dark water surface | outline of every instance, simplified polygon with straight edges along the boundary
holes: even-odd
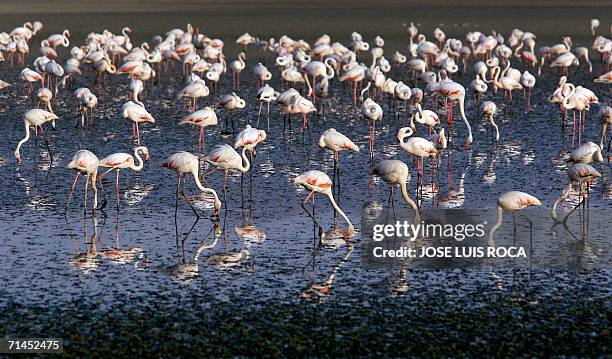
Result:
[[[16,167],[12,151],[23,134],[22,113],[35,105],[20,84],[0,92],[0,176],[3,186],[0,210],[0,250],[2,335],[67,337],[67,353],[82,355],[90,345],[109,355],[115,352],[218,355],[304,353],[320,356],[349,354],[448,355],[462,351],[474,354],[502,355],[506,353],[609,354],[610,240],[609,212],[612,198],[609,161],[595,165],[603,176],[591,189],[588,233],[580,224],[580,212],[567,225],[553,228],[547,210],[535,211],[534,251],[529,261],[463,269],[409,270],[412,264],[368,269],[362,262],[365,251],[359,231],[349,246],[341,241],[318,247],[311,222],[299,205],[308,193],[290,183],[293,177],[311,168],[333,173],[332,155],[317,146],[318,135],[331,126],[355,140],[362,152],[341,154],[341,206],[359,230],[365,208],[388,211],[388,187],[383,183],[370,186],[367,124],[352,107],[349,88],[335,81],[324,114],[312,118],[310,132],[302,135],[295,117],[291,133],[283,130],[283,119],[277,107],[272,110],[269,130],[265,114],[258,126],[269,131],[267,141],[259,145],[251,173],[231,176],[219,224],[210,221],[211,204],[197,195],[191,178],[186,182],[201,216],[198,221],[186,203],[181,201],[175,218],[176,173],[160,167],[163,158],[181,149],[196,152],[197,135],[175,123],[188,113],[183,103],[174,99],[182,86],[178,66],[160,86],[147,89],[144,102],[157,123],[141,125],[142,142],[152,153],[142,172],[122,171],[122,204],[116,213],[112,175],[105,180],[107,206],[94,217],[82,213],[82,182],[66,217],[63,210],[74,173],[65,167],[78,149],[89,149],[101,158],[114,152],[132,152],[130,124],[119,112],[128,95],[125,76],[115,76],[106,88],[93,88],[89,70],[75,85],[90,87],[99,98],[92,127],[74,128],[80,117],[71,90],[62,91],[53,106],[59,117],[56,131],[49,130],[53,159],[50,164],[42,139],[37,146],[32,138],[21,150],[23,164]],[[508,31],[515,26],[538,34],[538,46],[556,44],[564,34],[572,34],[576,45],[589,46],[588,18],[604,14],[592,9],[564,9],[534,13],[524,8],[511,8],[501,17],[496,9],[418,10],[375,9],[376,20],[369,20],[367,9],[306,9],[298,15],[289,9],[272,9],[267,15],[250,8],[239,13],[221,9],[213,18],[204,13],[102,13],[84,16],[0,15],[6,31],[28,19],[42,19],[46,26],[37,41],[68,26],[73,33],[71,42],[80,41],[87,32],[132,26],[134,41],[145,40],[191,21],[201,32],[224,38],[228,60],[234,59],[239,50],[232,42],[245,30],[262,36],[287,34],[312,40],[324,32],[345,43],[352,30],[362,31],[368,42],[378,33],[389,42],[384,51],[389,58],[397,48],[405,53],[403,22],[419,18],[427,35],[441,22],[448,35],[463,39],[469,29]],[[469,209],[494,208],[498,195],[510,190],[522,190],[537,196],[548,210],[566,185],[566,159],[572,148],[571,121],[564,125],[558,107],[545,102],[559,76],[547,68],[533,91],[533,110],[525,114],[522,94],[516,93],[512,104],[489,92],[486,98],[497,102],[501,139],[496,147],[470,93],[465,104],[474,132],[475,144],[467,151],[460,146],[466,134],[463,124],[455,119],[455,140],[450,151],[441,156],[439,193],[463,186],[464,196],[457,204]],[[412,159],[397,144],[395,136],[399,123],[385,101],[385,118],[376,138],[376,159],[403,159],[416,177]],[[257,54],[252,48],[239,93],[247,102],[247,109],[236,113],[240,125],[257,123],[256,85],[251,71]],[[610,103],[610,86],[594,84],[583,66],[569,81],[592,89],[603,103]],[[219,109],[220,125],[206,132],[206,152],[216,143],[233,143],[234,135],[222,136],[227,113]],[[333,225],[333,213],[327,201],[319,195],[315,214],[327,230]],[[599,121],[595,105],[587,115],[586,138],[598,143]],[[505,244],[513,242],[510,215],[496,236]],[[3,64],[0,79],[16,84],[19,70]],[[239,235],[247,223],[266,233],[255,239]],[[206,179],[222,196],[223,175],[217,172]],[[274,89],[281,89],[280,76],[267,57]],[[403,70],[393,69],[389,76],[415,86]],[[218,93],[231,92],[231,77],[226,73]],[[526,245],[528,228],[520,222],[518,244]],[[424,209],[442,205],[428,197],[423,204]],[[565,214],[576,202],[575,197],[559,210]],[[471,73],[457,79],[468,89]],[[594,73],[602,74],[602,63],[594,64]],[[60,49],[60,58],[66,58],[68,49]],[[134,345],[135,331],[143,340]],[[405,208],[397,196],[394,206]],[[369,53],[361,56],[369,64]]]

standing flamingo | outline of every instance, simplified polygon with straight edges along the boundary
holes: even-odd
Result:
[[[438,91],[448,97],[450,110],[449,117],[449,135],[451,135],[452,126],[453,120],[453,101],[457,100],[459,104],[460,114],[463,121],[468,131],[468,135],[464,143],[464,147],[468,147],[473,141],[472,132],[470,124],[466,117],[465,112],[465,88],[460,84],[453,81],[449,80],[447,81],[441,81],[439,86]]]
[[[390,200],[393,196],[393,189],[395,184],[399,185],[403,198],[414,211],[414,224],[417,224],[421,222],[420,215],[417,205],[409,196],[407,189],[407,184],[410,180],[410,176],[408,166],[403,162],[399,160],[383,160],[374,166],[371,173],[382,178],[386,182],[390,184]]]
[[[217,169],[225,170],[224,183],[224,193],[227,193],[227,178],[230,170],[246,173],[250,168],[250,163],[245,153],[248,147],[244,146],[241,155],[230,146],[226,144],[216,146],[205,159],[205,161]]]
[[[362,102],[361,111],[362,114],[368,122],[369,134],[369,144],[370,156],[373,157],[374,156],[375,134],[376,121],[382,120],[383,114],[382,107],[370,98],[368,98]]]
[[[399,130],[397,134],[397,138],[400,144],[400,147],[416,158],[417,162],[417,171],[418,175],[417,186],[423,186],[423,159],[426,157],[436,158],[438,151],[435,145],[430,141],[421,137],[411,137],[414,131],[409,127],[404,127]],[[407,137],[408,139],[404,141]]]
[[[535,205],[541,205],[541,202],[535,197],[522,191],[509,191],[500,196],[497,201],[497,221],[490,231],[488,238],[488,247],[495,247],[493,236],[494,232],[502,225],[504,211],[513,212],[517,211],[524,216],[521,210],[528,206]],[[531,222],[526,216],[525,218],[531,223]]]
[[[603,158],[600,146],[599,146],[593,142],[587,142],[574,149],[571,153],[568,162],[575,163],[583,163],[602,162]]]
[[[232,94],[227,94],[223,95],[219,101],[219,105],[225,108],[228,113],[228,118],[230,115],[234,110],[238,109],[242,109],[246,107],[246,103],[244,99],[243,99],[234,92],[230,93]],[[232,115],[230,119],[225,120],[226,127],[225,125],[225,131],[228,132],[228,122],[230,122],[231,120],[232,132],[234,132],[234,119]]]
[[[86,212],[87,206],[87,196],[88,182],[91,181],[92,189],[94,193],[93,208],[91,209],[95,212],[97,205],[97,193],[96,180],[99,163],[97,156],[88,150],[79,150],[74,156],[67,166],[70,169],[75,169],[77,173],[73,182],[66,206],[66,213],[67,211],[73,195],[77,181],[80,175],[81,174],[85,175],[84,206],[84,213]]]
[[[350,238],[354,233],[354,227],[347,216],[338,206],[333,197],[332,190],[332,182],[328,175],[318,170],[311,170],[301,174],[294,179],[294,184],[303,186],[303,187],[311,192],[301,204],[302,207],[321,229],[321,226],[318,224],[315,217],[306,209],[305,205],[312,195],[313,199],[313,209],[314,207],[316,193],[321,193],[327,196],[332,206],[343,218],[347,223],[347,229],[343,234],[343,238]]]
[[[526,112],[531,111],[531,98],[532,90],[536,83],[536,79],[529,71],[525,70],[522,74],[520,78],[520,81],[523,87],[525,92],[526,102]]]
[[[133,137],[137,143],[140,143],[139,124],[145,122],[155,123],[155,120],[151,114],[143,107],[131,101],[127,101],[122,108],[122,113],[123,117],[128,119],[133,122],[132,131],[133,129]]]
[[[138,171],[142,170],[144,163],[143,159],[139,156],[142,152],[145,161],[149,159],[149,152],[146,146],[139,146],[134,149],[134,156],[131,155],[127,153],[114,153],[102,159],[99,164],[100,166],[110,168],[98,177],[101,185],[102,178],[112,170],[116,170],[116,181],[115,185],[116,191],[116,202],[117,210],[119,207],[120,198],[119,191],[119,175],[121,169],[130,169],[134,171]],[[138,164],[136,166],[134,157],[138,160]]]
[[[218,120],[215,111],[208,106],[192,113],[183,118],[178,124],[179,125],[189,124],[200,127],[199,135],[198,148],[203,150],[205,141],[205,128],[208,126],[217,126]]]
[[[193,176],[196,186],[203,192],[212,194],[214,198],[214,216],[218,217],[220,213],[221,203],[215,190],[211,188],[205,188],[200,181],[198,173],[199,171],[199,162],[198,157],[188,152],[182,151],[171,155],[163,161],[162,166],[178,173],[178,179],[176,196],[177,206],[175,210],[175,215],[178,208],[179,193],[180,193],[193,210],[197,217],[200,217],[191,203],[184,193],[184,176],[189,173]],[[183,185],[181,188],[181,181],[183,178]]]
[[[239,87],[240,85],[240,72],[245,69],[246,65],[245,60],[246,60],[246,56],[245,52],[241,52],[238,57],[238,59],[233,61],[229,63],[229,68],[232,72],[233,76],[233,82],[234,88]]]
[[[42,127],[44,123],[51,121],[52,127],[55,128],[55,121],[59,117],[53,113],[40,109],[31,109],[24,114],[25,136],[22,140],[20,140],[14,152],[15,157],[18,164],[19,164],[21,159],[20,154],[20,148],[23,144],[29,140],[30,136],[30,127],[33,126],[35,127],[35,134],[38,135],[38,130],[40,129],[44,136],[47,149],[51,161],[53,159],[47,137]]]
[[[570,195],[573,183],[578,183],[582,191],[582,184],[586,183],[588,189],[589,183],[602,176],[595,168],[590,165],[585,163],[576,163],[569,168],[568,175],[568,182],[567,186],[560,197],[555,201],[551,213],[552,219],[556,222],[565,222],[572,212],[570,211],[562,221],[559,221],[557,216],[556,209],[559,203]],[[575,207],[577,208],[581,203],[580,203]]]

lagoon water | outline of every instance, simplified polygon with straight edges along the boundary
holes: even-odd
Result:
[[[529,259],[439,267],[422,261],[368,264],[372,242],[367,230],[374,220],[412,217],[397,192],[391,210],[386,183],[371,182],[367,125],[352,107],[349,88],[335,81],[324,114],[312,118],[310,131],[302,135],[298,118],[284,131],[282,115],[276,107],[268,117],[257,118],[256,86],[251,68],[258,54],[250,48],[239,94],[247,101],[247,109],[235,113],[239,128],[247,122],[269,131],[267,140],[259,146],[250,174],[231,175],[219,223],[209,219],[211,204],[197,194],[192,178],[186,181],[201,219],[181,200],[175,217],[176,174],[159,166],[166,156],[182,149],[196,153],[197,135],[175,123],[188,111],[175,95],[183,85],[178,65],[158,85],[147,89],[143,100],[157,122],[141,126],[142,142],[152,153],[142,172],[121,172],[122,207],[116,212],[112,175],[104,181],[106,207],[95,215],[82,216],[82,182],[66,215],[63,210],[74,173],[65,167],[78,149],[89,149],[101,157],[114,152],[131,152],[130,125],[119,113],[128,93],[125,76],[114,76],[105,88],[91,88],[99,99],[93,124],[84,130],[75,126],[80,119],[71,89],[62,91],[53,106],[58,115],[57,130],[48,131],[54,160],[50,163],[43,141],[30,140],[22,149],[23,165],[16,166],[12,151],[23,134],[22,113],[35,106],[18,79],[19,69],[3,62],[0,78],[16,85],[0,92],[0,178],[3,185],[0,210],[0,251],[2,335],[66,337],[67,354],[83,355],[89,347],[108,353],[158,353],[163,350],[179,355],[302,354],[322,347],[317,356],[388,353],[399,355],[446,355],[460,349],[472,354],[601,354],[609,348],[610,252],[611,229],[608,222],[612,197],[609,161],[595,165],[603,176],[591,189],[588,210],[575,212],[566,226],[553,227],[547,211],[566,185],[566,159],[572,147],[571,121],[564,124],[558,107],[545,102],[559,75],[547,68],[533,91],[533,110],[525,114],[523,95],[517,92],[511,104],[501,94],[486,96],[498,104],[501,142],[494,145],[489,126],[482,121],[471,93],[466,100],[467,115],[474,130],[475,143],[468,151],[460,147],[466,130],[457,119],[451,150],[442,155],[438,177],[439,195],[425,198],[423,208],[454,206],[484,211],[489,223],[494,223],[496,196],[510,190],[522,190],[537,196],[546,208],[527,212],[535,222]],[[419,20],[428,36],[438,24],[452,37],[462,38],[469,29],[507,33],[515,26],[538,34],[538,45],[554,44],[570,33],[576,45],[590,46],[589,18],[603,15],[610,7],[535,12],[526,7],[507,7],[502,18],[494,8],[422,8],[357,6],[351,9],[307,7],[301,13],[268,4],[266,13],[254,7],[216,6],[207,11],[183,11],[179,8],[116,12],[101,10],[86,16],[12,8],[1,17],[5,32],[28,20],[40,19],[46,24],[39,39],[70,27],[72,44],[80,42],[89,31],[114,30],[130,24],[135,44],[191,21],[201,32],[224,39],[228,61],[240,51],[233,40],[245,31],[264,37],[286,34],[313,42],[322,32],[346,43],[352,30],[361,31],[368,42],[377,34],[386,39],[385,55],[407,50],[402,22]],[[351,242],[325,241],[321,246],[312,222],[299,206],[308,193],[290,183],[293,177],[311,168],[333,173],[332,155],[317,146],[318,135],[330,126],[350,136],[360,147],[362,152],[341,154],[341,191],[338,202],[359,230]],[[376,137],[376,159],[397,158],[409,163],[413,177],[409,187],[413,196],[416,174],[412,159],[397,145],[395,134],[401,122],[385,99],[385,117]],[[519,218],[516,239],[510,214],[496,235],[499,245],[529,246],[529,227]],[[592,89],[603,103],[610,104],[610,86],[594,84],[583,66],[569,80]],[[206,152],[216,143],[233,143],[234,136],[224,134],[226,110],[218,110],[219,126],[206,132]],[[333,226],[333,211],[324,197],[318,195],[315,215],[327,230]],[[597,142],[600,125],[596,107],[587,114],[586,138]],[[231,77],[226,75],[212,101],[231,90]],[[216,172],[206,180],[222,194],[223,175]],[[452,203],[442,199],[445,192],[462,188],[464,195]],[[272,87],[282,88],[270,54],[265,60],[273,72]],[[393,69],[389,75],[415,85],[403,69]],[[90,71],[73,86],[91,86]],[[539,346],[530,346],[537,335],[551,338]],[[129,339],[140,329],[144,338],[138,345]],[[559,210],[565,214],[577,202],[574,197]],[[362,340],[362,346],[350,346],[353,333]],[[457,78],[467,89],[472,74]],[[596,62],[594,72],[602,73],[602,63]],[[61,60],[69,55],[66,49],[59,50]],[[29,62],[37,55],[34,43]],[[409,336],[415,345],[402,341]],[[369,63],[369,53],[360,59]]]

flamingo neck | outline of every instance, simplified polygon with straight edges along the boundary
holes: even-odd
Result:
[[[132,164],[131,169],[135,171],[139,171],[143,168],[144,164],[144,162],[140,156],[139,154],[139,150],[137,149],[135,150],[134,151],[134,155],[138,162],[138,164],[137,165],[133,165]]]
[[[24,120],[25,128],[25,133],[26,131],[25,137],[21,140],[19,142],[16,148],[14,154],[18,161],[20,158],[20,151],[19,153],[20,148],[23,144],[24,143],[28,141],[30,137],[30,128],[29,124],[27,120]]]
[[[347,216],[346,215],[339,207],[335,201],[331,192],[329,190],[324,193],[329,197],[330,202],[334,208],[347,223],[347,232],[351,234],[354,232],[354,227]]]
[[[246,154],[247,147],[243,147],[241,154],[242,160],[240,171],[242,172],[246,172],[249,171],[250,167],[250,162],[247,157]],[[245,162],[246,164],[246,165],[244,164]]]
[[[488,246],[492,247],[496,247],[493,239],[493,235],[496,230],[501,226],[503,219],[503,209],[502,207],[498,205],[497,210],[497,221],[495,225],[492,228],[489,234],[488,241]]]
[[[407,186],[405,181],[401,181],[403,182],[400,182],[400,187],[402,195],[404,199],[413,210],[414,212],[414,218],[413,222],[415,225],[420,223],[421,221],[420,213],[416,204],[409,196],[407,190]]]
[[[570,181],[564,191],[561,195],[562,196],[558,197],[556,201],[554,202],[553,207],[551,211],[551,218],[556,222],[558,222],[558,219],[556,211],[558,204],[570,194],[571,188],[571,181]]]

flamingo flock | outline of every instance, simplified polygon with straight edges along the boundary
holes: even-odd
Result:
[[[602,174],[592,166],[609,159],[612,138],[612,111],[610,105],[612,38],[597,32],[600,21],[595,19],[583,30],[594,37],[591,45],[575,47],[572,38],[566,35],[559,44],[544,44],[536,49],[536,34],[516,28],[505,37],[500,33],[467,32],[464,40],[446,34],[443,28],[435,28],[430,37],[413,23],[406,25],[405,47],[387,53],[389,45],[378,35],[369,43],[356,31],[343,41],[324,34],[312,43],[283,36],[265,41],[246,32],[234,41],[243,50],[235,55],[225,49],[225,40],[208,37],[188,24],[186,29],[176,28],[139,45],[131,40],[132,28],[124,27],[118,35],[108,30],[89,33],[83,41],[75,40],[68,29],[40,40],[39,56],[29,54],[29,47],[43,28],[42,22],[28,22],[8,33],[0,33],[0,54],[5,51],[20,83],[13,84],[0,80],[0,91],[19,85],[45,108],[32,108],[23,113],[25,136],[16,141],[14,155],[18,165],[25,161],[22,147],[30,139],[32,127],[35,137],[43,135],[51,163],[53,158],[45,125],[48,121],[57,131],[68,131],[67,120],[58,115],[58,106],[73,106],[67,100],[59,104],[57,98],[68,98],[67,89],[86,84],[74,91],[76,109],[63,108],[61,112],[79,111],[81,132],[92,126],[105,126],[104,113],[93,113],[107,99],[103,92],[128,90],[129,100],[122,104],[119,113],[131,125],[133,154],[118,152],[99,159],[92,148],[78,151],[66,166],[77,171],[67,200],[67,210],[81,174],[85,177],[84,209],[89,185],[94,194],[92,209],[98,208],[98,191],[106,174],[115,170],[116,207],[120,201],[119,174],[121,170],[146,171],[155,147],[141,127],[154,127],[160,122],[174,121],[187,135],[197,133],[197,153],[182,151],[167,155],[160,165],[179,174],[175,199],[183,198],[198,216],[198,212],[184,191],[186,177],[192,177],[199,191],[208,195],[218,217],[223,204],[217,193],[207,182],[214,171],[224,171],[223,194],[226,199],[230,171],[242,174],[255,171],[256,146],[264,142],[280,122],[278,114],[283,113],[283,137],[287,118],[291,129],[291,116],[301,116],[301,136],[292,137],[290,146],[305,145],[313,130],[320,134],[318,145],[333,152],[334,173],[332,177],[314,168],[293,177],[293,183],[309,191],[301,206],[321,229],[313,208],[317,193],[326,196],[334,210],[346,222],[346,229],[328,232],[348,240],[357,230],[340,204],[340,151],[352,151],[351,161],[359,157],[366,141],[372,175],[388,183],[392,190],[398,184],[403,198],[412,210],[415,223],[420,222],[427,161],[434,193],[436,172],[449,151],[468,151],[477,140],[496,146],[513,138],[505,127],[524,119],[507,117],[507,108],[524,108],[525,117],[534,110],[532,96],[546,97],[553,114],[557,107],[563,116],[560,126],[566,125],[568,111],[572,111],[572,142],[568,162],[568,185],[554,204],[550,216],[557,221],[557,206],[571,195],[575,183],[580,184],[580,197]],[[489,245],[494,245],[494,233],[502,224],[504,212],[519,212],[528,206],[543,205],[534,195],[515,190],[501,194],[497,200],[498,220],[489,235]],[[343,133],[326,125],[325,107],[334,112],[338,103],[346,103],[353,109],[339,116],[361,119],[352,131]],[[157,103],[149,99],[155,87],[163,87],[188,114],[161,115]],[[394,124],[396,140],[379,139],[384,145],[398,148],[392,160],[376,149],[378,130],[384,124]],[[586,139],[585,123],[595,117],[601,122],[599,139]],[[234,138],[234,142],[217,144],[206,151],[207,131]],[[490,124],[491,140],[481,134],[478,113]],[[411,170],[417,176],[416,192],[411,198],[409,187]],[[256,127],[266,106],[267,132]],[[219,94],[228,78],[231,71],[231,92]],[[592,82],[577,83],[578,73],[587,73]],[[517,90],[523,90],[524,105],[515,100]],[[551,78],[556,87],[549,89],[540,84]],[[368,131],[367,141],[358,134],[362,127]],[[241,81],[241,74],[248,69],[252,77]],[[592,106],[599,107],[599,116],[590,115]],[[225,122],[225,131],[218,130],[219,121]],[[190,139],[179,144],[188,149]],[[313,211],[305,206],[312,199]],[[98,176],[99,167],[108,169]],[[415,166],[407,165],[411,156]],[[256,46],[257,54],[248,50]],[[257,96],[244,96],[247,91]],[[458,119],[462,126],[453,126]]]

